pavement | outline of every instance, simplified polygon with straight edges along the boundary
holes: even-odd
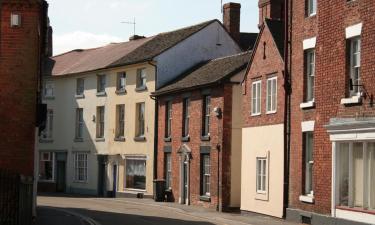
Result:
[[[284,220],[272,217],[251,213],[244,215],[237,213],[219,213],[214,210],[201,207],[180,205],[175,203],[161,203],[155,202],[151,199],[121,198],[101,198],[82,196],[76,196],[63,195],[59,196],[38,196],[38,216],[36,221],[36,225],[130,225],[206,225],[296,225],[296,223],[292,223]]]

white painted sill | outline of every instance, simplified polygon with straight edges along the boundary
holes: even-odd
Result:
[[[276,114],[278,112],[276,111],[267,111],[266,114],[268,115],[272,114]]]
[[[300,108],[303,109],[311,108],[315,107],[315,101],[307,101],[309,102],[305,102],[300,104]]]
[[[358,104],[362,102],[362,98],[359,96],[353,96],[349,98],[345,98],[341,99],[341,104],[343,105]]]
[[[314,203],[314,196],[309,196],[301,195],[300,197],[299,195],[299,199],[301,202],[310,203]]]
[[[251,113],[252,118],[253,117],[262,115],[260,114],[262,113],[254,113],[256,114]]]

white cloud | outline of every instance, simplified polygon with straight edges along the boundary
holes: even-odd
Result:
[[[124,41],[123,39],[118,37],[105,34],[101,34],[99,35],[81,31],[75,31],[75,32],[63,34],[64,35],[53,35],[53,45],[54,55],[60,54],[71,50],[78,49],[82,49],[99,47],[108,44],[112,42],[119,42]]]

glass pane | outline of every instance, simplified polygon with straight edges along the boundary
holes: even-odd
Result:
[[[262,187],[260,186],[262,185],[261,182],[262,177],[261,174],[261,170],[262,166],[261,164],[261,160],[257,160],[257,190],[261,190]]]
[[[261,102],[260,101],[261,91],[260,87],[261,87],[260,85],[262,84],[258,83],[257,84],[257,107],[256,112],[259,113],[260,111],[260,106]]]
[[[363,170],[364,166],[363,153],[363,143],[354,143],[353,146],[353,196],[354,206],[357,207],[363,207],[363,203],[364,177]]]
[[[341,143],[338,148],[337,155],[339,182],[339,205],[344,206],[348,206],[349,200],[349,144],[347,143]]]
[[[143,160],[126,160],[126,188],[139,189],[140,189],[144,190],[145,188],[146,176],[145,178],[146,162]]]

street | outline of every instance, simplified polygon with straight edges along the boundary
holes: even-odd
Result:
[[[186,224],[193,225],[241,225],[245,224],[260,225],[292,225],[294,224],[278,219],[255,214],[243,216],[239,214],[227,213],[219,213],[211,210],[190,206],[183,206],[173,203],[158,203],[154,202],[150,199],[117,199],[99,198],[75,196],[38,196],[38,216],[36,225],[119,225],[125,224],[138,225],[145,225],[149,224],[158,225],[164,225],[173,224],[182,225]]]

